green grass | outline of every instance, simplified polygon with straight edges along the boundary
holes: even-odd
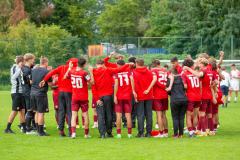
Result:
[[[98,133],[97,129],[91,129],[90,132],[93,138],[89,139],[83,139],[83,129],[78,129],[77,132],[78,136],[75,140],[68,138],[59,138],[54,118],[54,113],[51,100],[49,97],[51,109],[50,113],[46,115],[47,132],[52,136],[46,137],[40,137],[33,135],[24,135],[17,130],[18,118],[15,121],[13,125],[13,130],[17,133],[14,135],[7,135],[3,133],[8,115],[11,110],[11,104],[10,93],[6,91],[1,91],[0,94],[1,99],[0,102],[0,160],[14,160],[29,159],[40,160],[47,159],[51,160],[70,159],[68,160],[82,159],[86,160],[89,159],[93,160],[98,159],[124,159],[129,160],[133,159],[140,160],[144,160],[148,159],[155,160],[171,160],[175,159],[182,160],[188,160],[192,159],[197,160],[202,160],[206,159],[215,160],[235,160],[240,159],[240,149],[239,145],[240,139],[240,105],[238,104],[231,103],[229,107],[224,109],[220,108],[220,118],[221,126],[216,136],[212,137],[192,138],[185,137],[182,139],[175,139],[171,138],[163,139],[146,138],[142,139],[128,139],[126,136],[126,129],[124,129],[123,139],[98,139]],[[168,113],[170,129],[171,128],[170,111]],[[134,134],[136,134],[136,130],[134,128]],[[171,129],[169,134],[172,134]],[[116,132],[114,128],[114,135]]]

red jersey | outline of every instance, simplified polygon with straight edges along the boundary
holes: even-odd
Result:
[[[103,96],[113,95],[113,75],[119,72],[126,71],[124,70],[129,69],[129,65],[125,65],[119,68],[109,68],[101,67],[93,69],[93,73],[97,94],[99,97],[99,98]]]
[[[129,71],[123,72],[118,73],[113,77],[118,80],[118,88],[117,93],[116,95],[118,100],[130,100],[132,97],[132,89],[130,79],[130,72]]]
[[[87,72],[81,69],[76,68],[72,70],[71,70],[69,74],[71,78],[72,90],[72,100],[88,101],[88,86],[87,82],[90,81],[90,77]]]
[[[157,77],[157,81],[153,88],[153,98],[156,99],[164,99],[168,98],[168,94],[166,90],[165,91],[167,83],[167,78],[169,75],[169,74],[166,70],[165,68],[152,68],[151,70]]]
[[[182,75],[182,78],[185,85],[186,83],[187,87],[186,94],[189,101],[201,101],[201,92],[200,81],[199,77],[198,77],[194,75],[190,72],[188,71],[184,71]]]
[[[145,67],[141,68],[137,68],[133,70],[133,77],[134,81],[135,89],[137,95],[137,99],[141,101],[142,100],[152,100],[153,98],[153,91],[152,88],[148,94],[144,94],[144,91],[147,90],[153,79],[153,75],[155,75],[156,74],[152,72]]]
[[[64,79],[65,74],[67,71],[69,66],[68,65],[69,61],[72,61],[75,68],[77,66],[78,60],[77,58],[72,58],[70,59],[69,60],[66,65],[62,65],[51,71],[44,77],[44,81],[46,82],[54,75],[58,75],[58,83],[59,91],[62,92],[70,92],[71,94],[72,90],[71,81],[70,79]]]
[[[107,67],[113,68],[117,68],[118,67],[116,63],[113,63],[109,62],[109,59],[111,58],[107,57],[105,58],[104,59],[104,65]]]
[[[204,74],[202,78],[201,77],[202,87],[202,99],[205,100],[212,100],[212,96],[211,87],[212,82],[214,79],[212,71],[210,69],[206,68],[207,69],[202,70],[203,74]]]
[[[178,64],[177,65],[175,68],[177,70],[178,74],[181,74],[183,70],[182,71],[182,67]]]
[[[59,95],[58,82],[58,77],[59,76],[55,75],[53,76],[52,77],[52,83],[54,87],[54,89],[52,89],[53,93],[53,96],[58,96]]]
[[[97,101],[99,97],[98,96],[96,88],[94,84],[93,83],[91,87],[92,93],[92,98]]]
[[[211,72],[213,72],[213,76],[216,81],[217,79],[217,84],[218,82],[217,87],[218,92],[221,92],[220,85],[220,81],[221,81],[219,73],[215,70],[213,71]]]

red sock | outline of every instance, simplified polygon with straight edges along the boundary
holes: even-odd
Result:
[[[208,126],[211,132],[212,131],[214,130],[213,122],[213,119],[212,118],[208,118]]]
[[[72,133],[76,133],[76,127],[71,127],[71,131]]]
[[[196,131],[196,127],[192,127],[193,130]]]
[[[217,129],[217,124],[214,124],[214,129]]]
[[[206,128],[205,117],[200,117],[201,129],[203,132],[206,132]]]
[[[159,134],[162,135],[163,133],[163,131],[161,130],[159,130]]]
[[[188,127],[188,130],[189,132],[193,130],[193,127]]]
[[[117,134],[121,134],[121,129],[117,129]]]
[[[82,124],[84,127],[85,120],[84,122],[84,117],[82,115]]]
[[[168,133],[168,129],[164,129],[163,132],[164,133]]]
[[[197,127],[197,131],[198,129],[200,132],[201,128],[201,126],[200,117],[199,119]]]
[[[65,117],[66,120],[67,125],[68,123],[68,116],[66,116],[66,119]]]
[[[132,128],[128,128],[128,134],[132,134]]]
[[[89,128],[85,129],[85,135],[88,135],[89,133],[89,129],[87,129]]]
[[[79,125],[79,120],[78,115],[76,119],[76,124]]]
[[[97,122],[97,115],[94,115],[94,122]]]
[[[205,128],[208,129],[209,129],[208,123],[208,119],[206,115],[205,120]]]

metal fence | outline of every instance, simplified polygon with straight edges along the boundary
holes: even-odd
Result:
[[[73,57],[78,56],[84,54],[88,54],[89,50],[89,46],[93,45],[97,45],[102,46],[101,55],[106,55],[114,51],[125,54],[136,55],[136,56],[143,55],[151,55],[151,57],[162,55],[177,54],[179,55],[184,53],[186,54],[190,54],[194,57],[199,53],[203,52],[207,52],[212,56],[217,56],[218,52],[222,49],[225,53],[225,59],[236,60],[240,58],[240,38],[232,37],[227,37],[219,39],[214,38],[194,37],[122,37],[100,38],[92,38],[94,39],[73,37],[66,39],[30,39],[19,40],[9,39],[0,39],[0,83],[4,83],[9,81],[9,69],[12,63],[14,63],[13,59],[16,55],[23,54],[29,52],[33,52],[38,58],[42,55],[48,56],[50,63],[54,66],[64,63],[69,57]],[[164,59],[169,59],[165,57]]]

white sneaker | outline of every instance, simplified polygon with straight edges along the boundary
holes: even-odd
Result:
[[[74,131],[71,135],[71,138],[74,139],[76,138],[76,133]]]
[[[128,134],[128,138],[132,138],[132,134]]]
[[[92,137],[88,134],[89,135],[84,135],[84,138],[87,139]]]
[[[79,129],[81,127],[78,125],[76,125],[76,128]]]
[[[83,129],[86,127],[83,125],[82,128]]]
[[[162,137],[166,137],[167,138],[168,137],[168,133],[166,133],[162,135],[164,136]]]
[[[158,135],[154,136],[154,138],[164,138],[164,135],[159,133]]]
[[[98,128],[98,123],[96,122],[95,121],[92,127],[93,128]]]
[[[115,138],[120,139],[121,139],[121,134],[117,134]]]
[[[157,123],[155,126],[155,129],[159,129],[159,127]]]
[[[189,132],[187,128],[185,129],[184,130],[184,134],[188,134]]]
[[[32,130],[28,132],[27,130],[26,134],[29,135],[33,135],[38,134],[34,131]]]

